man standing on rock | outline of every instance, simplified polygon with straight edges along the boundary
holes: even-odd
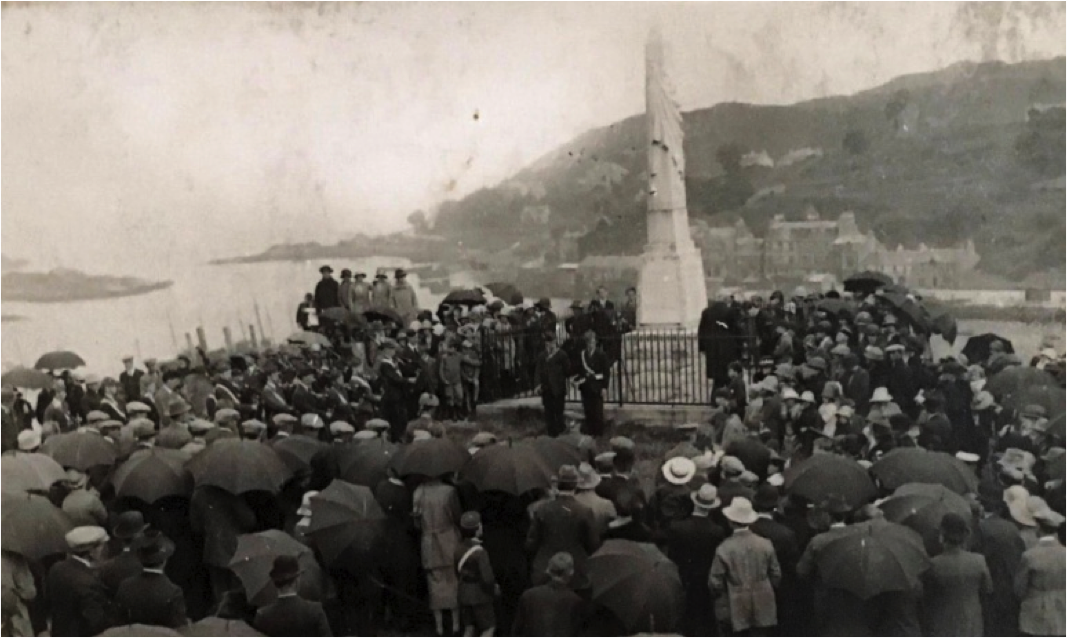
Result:
[[[564,412],[567,390],[567,381],[571,366],[569,358],[558,346],[555,335],[545,335],[545,341],[546,351],[538,363],[537,367],[536,382],[541,395],[547,434],[551,436],[558,436],[564,433],[566,429],[564,417]]]
[[[322,279],[317,283],[314,293],[314,305],[316,310],[320,315],[325,310],[331,308],[340,307],[340,295],[339,291],[340,287],[338,281],[332,277],[333,269],[329,265],[325,265],[320,268]]]

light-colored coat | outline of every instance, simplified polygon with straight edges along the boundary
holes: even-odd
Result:
[[[726,604],[717,603],[717,615],[722,619],[725,606],[734,631],[739,632],[754,628],[777,626],[775,589],[781,582],[781,570],[772,543],[768,540],[755,534],[746,528],[737,530],[721,544],[716,552],[709,575],[709,588],[716,593],[726,593]]]
[[[405,282],[398,282],[393,288],[391,296],[391,300],[392,306],[402,318],[404,321],[405,325],[415,319],[419,311],[417,296],[415,289],[409,284]]]
[[[1067,609],[1065,602],[1065,579],[1067,575],[1067,553],[1055,537],[1045,537],[1040,539],[1037,545],[1024,553],[1015,580],[1015,593],[1020,600],[1019,631],[1031,635],[1050,635],[1063,636],[1067,631],[1065,616]]]

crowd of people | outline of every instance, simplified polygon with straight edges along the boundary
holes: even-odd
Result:
[[[137,369],[130,357],[114,379],[62,370],[33,406],[14,389],[3,388],[5,483],[18,462],[40,469],[43,455],[61,461],[61,473],[19,496],[65,520],[66,553],[42,554],[5,542],[3,635],[92,635],[133,622],[175,628],[214,618],[242,621],[268,636],[373,635],[388,632],[480,635],[624,635],[638,631],[675,631],[688,635],[1063,635],[1065,628],[1063,357],[1047,347],[1026,363],[995,338],[980,357],[932,359],[924,330],[875,292],[849,300],[795,297],[713,302],[697,334],[713,386],[706,419],[671,429],[673,448],[653,458],[634,440],[613,431],[602,406],[612,371],[625,356],[618,337],[636,325],[635,293],[617,310],[603,290],[560,323],[546,299],[522,308],[493,300],[422,309],[400,270],[392,284],[345,271],[338,283],[324,266],[323,279],[299,313],[313,339],[213,359],[206,351]],[[597,558],[633,546],[670,564],[680,595],[675,609],[652,618],[628,609],[660,593],[621,578],[607,586]],[[547,438],[511,441],[505,429],[473,418],[479,403],[522,387],[541,393]],[[871,590],[887,561],[864,562],[841,549],[856,534],[892,534],[917,547],[918,559],[902,581]],[[237,472],[263,445],[285,461],[284,481],[243,490],[205,479],[205,460],[227,458]],[[180,459],[173,472],[189,471],[189,490],[151,500],[130,493],[129,469],[156,454]],[[241,576],[240,540],[250,534],[283,534],[304,551],[274,555],[259,578],[273,593],[261,599]],[[382,514],[368,543],[360,532],[339,545],[323,526],[359,521],[325,508],[345,495]],[[926,516],[899,515],[898,500],[926,498],[914,483],[952,492],[920,503]],[[104,440],[106,462],[91,463],[68,451],[87,436]],[[930,472],[889,473],[910,451],[928,451]],[[248,443],[241,456],[223,457],[227,439]],[[572,387],[581,398],[582,413],[565,411]]]

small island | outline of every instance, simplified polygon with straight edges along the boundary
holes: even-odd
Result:
[[[56,269],[49,272],[7,272],[2,275],[2,289],[0,289],[0,300],[7,302],[47,303],[61,303],[79,301],[98,300],[141,295],[168,288],[173,285],[172,281],[150,281],[133,277],[120,277],[104,275],[92,275],[69,269]]]

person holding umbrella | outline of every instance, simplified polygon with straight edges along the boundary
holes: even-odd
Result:
[[[723,514],[730,524],[733,533],[721,543],[716,551],[709,575],[709,589],[721,598],[716,604],[718,620],[729,623],[724,629],[734,633],[747,632],[751,635],[764,635],[778,624],[775,591],[781,580],[781,571],[772,542],[751,532],[749,526],[759,519],[749,499],[737,496],[730,505],[723,509]]]

